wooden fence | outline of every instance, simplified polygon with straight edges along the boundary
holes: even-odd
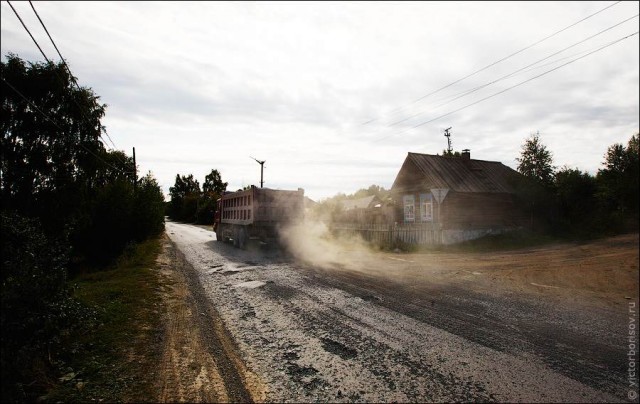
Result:
[[[437,245],[442,244],[442,231],[430,224],[364,224],[334,223],[329,226],[332,232],[339,236],[352,236],[357,235],[366,241],[378,245],[388,247],[395,246],[402,243],[408,244],[431,245]]]

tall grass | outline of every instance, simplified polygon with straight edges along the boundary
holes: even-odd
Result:
[[[58,385],[46,396],[46,401],[79,401],[86,402],[102,400],[106,402],[123,401],[155,401],[153,381],[162,347],[161,298],[158,293],[161,285],[155,262],[161,247],[161,240],[157,238],[135,245],[130,245],[112,267],[107,270],[82,274],[72,280],[76,298],[94,311],[95,315],[92,322],[84,330],[68,337],[73,347],[70,354],[61,365],[61,378]]]

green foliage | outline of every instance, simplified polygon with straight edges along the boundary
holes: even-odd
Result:
[[[461,157],[461,153],[458,151],[450,151],[447,149],[443,149],[442,156],[447,157]]]
[[[182,221],[193,222],[196,216],[198,200],[200,196],[200,187],[198,181],[194,179],[193,175],[183,176],[177,174],[174,186],[170,187],[171,204],[168,214],[172,219]]]
[[[634,134],[628,142],[626,149],[622,144],[615,144],[609,147],[605,155],[604,168],[599,170],[597,176],[599,191],[598,195],[602,203],[612,210],[618,212],[623,215],[630,215],[636,219],[638,215],[639,195],[639,178],[640,174],[639,165],[639,134]]]
[[[376,185],[372,184],[367,188],[363,188],[357,191],[353,194],[349,196],[346,196],[346,199],[356,199],[363,198],[369,196],[376,196],[381,200],[385,200],[390,196],[390,191],[385,189],[386,188]]]
[[[47,237],[71,240],[74,253],[91,261],[105,263],[117,256],[127,243],[157,233],[162,227],[164,211],[158,205],[161,193],[160,186],[150,177],[141,180],[140,193],[134,194],[133,177],[134,169],[133,160],[121,151],[106,151],[100,139],[103,129],[101,122],[106,106],[98,103],[99,98],[89,88],[77,88],[62,64],[26,63],[13,54],[0,64],[2,77],[34,104],[35,108],[4,82],[2,84],[2,119],[0,123],[2,134],[2,150],[0,188],[3,209],[12,209],[24,216],[38,218]]]
[[[104,265],[121,252],[129,241],[132,241],[133,229],[133,213],[134,203],[133,186],[129,181],[117,180],[99,189],[90,214],[91,222],[78,237],[79,252],[84,253],[87,258],[96,263]]]
[[[587,235],[596,229],[596,218],[598,218],[598,205],[596,197],[597,186],[596,179],[588,173],[567,167],[564,167],[556,173],[555,182],[556,195],[560,214],[559,232],[566,234],[574,234]]]
[[[228,183],[222,181],[221,176],[218,170],[212,169],[210,173],[205,178],[201,193],[198,181],[194,179],[193,175],[183,176],[177,174],[174,186],[170,188],[171,201],[169,205],[168,214],[174,220],[189,222],[194,222],[200,224],[212,224],[214,219],[214,215],[216,208],[216,202],[223,194],[226,190]]]
[[[96,162],[95,154],[106,158],[107,154],[99,138],[102,126],[99,121],[104,114],[105,106],[98,103],[98,98],[88,89],[76,89],[62,64],[26,63],[14,55],[8,55],[7,62],[0,63],[1,76],[38,108],[32,106],[4,82],[2,82],[2,101],[0,127],[2,134],[2,148],[0,188],[4,208],[15,210],[26,216],[40,218],[47,234],[61,233],[65,225],[71,220],[82,203],[76,196],[81,195],[101,180],[99,173],[102,162]],[[43,116],[39,111],[45,113],[50,119]]]
[[[180,220],[192,223],[196,221],[196,215],[198,210],[198,206],[200,199],[200,195],[194,193],[186,195],[184,199],[181,207],[180,216]]]
[[[209,174],[205,176],[205,180],[202,187],[204,194],[215,195],[221,196],[226,190],[228,183],[222,181],[221,176],[218,170],[213,169]]]
[[[2,134],[0,169],[0,195],[2,199],[2,358],[3,398],[7,400],[33,400],[28,392],[21,393],[22,386],[30,384],[29,391],[38,390],[38,384],[45,382],[51,370],[51,360],[61,353],[61,341],[67,330],[82,323],[82,312],[71,298],[65,284],[71,261],[77,266],[95,263],[106,264],[113,261],[127,245],[161,231],[163,227],[164,215],[162,192],[156,181],[149,175],[141,180],[137,191],[133,184],[134,162],[121,151],[106,151],[100,139],[105,108],[90,88],[77,88],[62,64],[26,63],[14,55],[8,55],[6,62],[0,63],[0,74],[11,86],[2,81],[0,130]]]
[[[43,391],[46,387],[39,375],[51,371],[52,361],[59,352],[66,333],[79,325],[79,321],[89,314],[73,299],[66,283],[66,267],[68,259],[68,249],[62,244],[52,242],[41,232],[39,221],[22,217],[14,213],[2,212],[0,226],[3,239],[0,249],[2,258],[1,285],[1,295],[2,309],[0,317],[2,332],[1,356],[2,368],[2,401],[34,401],[33,395]],[[26,388],[25,384],[34,381],[38,384]]]
[[[216,208],[216,199],[209,197],[205,195],[200,198],[196,214],[195,222],[199,224],[208,224],[212,225],[214,221],[214,216]]]
[[[596,177],[576,169],[565,167],[556,173],[554,185],[555,195],[554,203],[558,206],[559,215],[553,226],[557,235],[584,238],[588,238],[606,234],[613,234],[629,230],[638,230],[638,196],[639,192],[638,179],[638,133],[630,138],[626,148],[620,144],[615,144],[609,147],[605,155],[604,168],[600,169]]]
[[[164,213],[165,208],[164,201],[164,195],[156,179],[155,179],[150,172],[145,176],[139,180],[135,197],[133,214],[135,219],[134,222],[134,233],[136,241],[142,241],[152,236],[160,234],[164,229]]]
[[[218,170],[212,169],[210,173],[206,176],[203,185],[203,192],[199,202],[196,214],[196,223],[201,224],[213,224],[215,212],[217,208],[216,201],[223,195],[227,188],[228,183],[222,181],[221,176]]]
[[[549,188],[553,185],[554,175],[553,159],[551,152],[547,150],[546,146],[542,144],[538,134],[535,134],[526,139],[521,151],[521,156],[515,160],[518,162],[518,171],[525,176],[533,179],[543,186]]]
[[[320,219],[326,221],[337,221],[343,212],[342,201],[364,198],[370,196],[376,196],[382,201],[391,202],[390,190],[386,190],[384,187],[373,184],[366,188],[362,188],[351,194],[347,195],[343,193],[339,193],[329,198],[322,200],[315,205],[311,214]]]
[[[122,178],[117,179],[98,189],[92,202],[88,222],[77,234],[76,244],[78,253],[83,255],[93,263],[105,265],[111,262],[113,258],[119,255],[127,245],[133,242],[139,242],[156,235],[164,230],[164,197],[160,187],[154,177],[149,173],[138,182],[136,189],[130,181]]]
[[[88,327],[77,330],[71,336],[75,342],[76,354],[64,357],[63,374],[76,374],[75,379],[59,384],[46,395],[46,402],[97,402],[98,398],[107,402],[152,402],[157,395],[154,376],[161,359],[163,345],[159,341],[158,333],[162,328],[161,298],[157,291],[165,285],[154,264],[162,245],[157,237],[126,248],[115,264],[103,271],[80,274],[74,281],[74,297],[97,313]],[[81,381],[85,383],[84,388],[78,389],[75,385]],[[134,361],[130,358],[134,351],[136,355]]]
[[[533,178],[526,176],[518,176],[510,180],[515,190],[515,196],[518,206],[522,207],[528,219],[528,229],[538,232],[547,232],[553,229],[557,221],[558,213],[557,204],[551,187],[545,186]]]

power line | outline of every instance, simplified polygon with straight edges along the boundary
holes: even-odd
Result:
[[[569,46],[561,50],[555,52],[548,56],[497,79],[474,88],[455,95],[451,99],[432,108],[433,110],[466,96],[491,85],[513,76],[522,71],[538,64],[569,49],[581,44],[618,26],[639,16],[640,14],[635,14],[637,15],[628,18],[603,30]],[[390,124],[389,126],[393,126],[424,114],[425,112],[423,111]]]
[[[54,64],[46,55],[22,19],[17,11],[9,1],[7,0],[7,2],[22,25],[29,35],[36,46],[39,50],[42,55],[49,64]],[[64,65],[69,73],[72,80],[80,91],[80,88],[75,78],[71,73],[66,63],[58,51]],[[57,51],[57,46],[56,46],[39,16],[36,11],[36,15],[43,26],[49,37],[54,45]],[[117,149],[117,148],[106,131],[104,130],[105,134],[109,137],[113,146]],[[64,80],[54,71],[59,80],[64,84]],[[73,100],[80,109],[81,113],[84,114],[80,106],[74,98]],[[35,13],[35,9],[32,4],[31,6]],[[100,132],[98,137],[102,138]],[[84,115],[85,119],[89,119]],[[107,142],[103,139],[102,139],[106,144]]]
[[[30,0],[29,3],[40,23],[47,35],[54,47],[59,56],[71,79],[73,83],[74,83],[78,90],[81,90],[79,85],[76,79],[72,73],[69,67],[49,32],[46,26],[40,17],[35,8]],[[115,149],[117,149],[117,147],[104,128],[104,132]]]
[[[44,29],[46,33],[53,45],[63,63],[71,77],[73,81],[77,83],[74,78],[59,50],[57,46],[51,36],[48,30],[37,12],[34,7],[31,1],[29,0],[29,3],[36,16]]]
[[[638,30],[634,33],[626,36],[601,47],[595,50],[552,69],[507,88],[500,91],[482,99],[476,101],[465,106],[432,119],[413,126],[412,129],[416,128],[441,118],[462,110],[486,100],[494,97],[507,91],[517,87],[535,79],[539,78],[545,75],[577,61],[586,57],[601,50],[630,37],[638,34]]]
[[[11,3],[7,0],[7,2],[11,8],[18,19],[21,23],[23,27],[27,32],[39,50],[40,52],[48,63],[52,64],[52,63],[48,58],[40,46],[37,41],[31,33],[18,13]]]
[[[33,10],[48,36],[56,50],[72,81],[76,86],[79,91],[83,91],[80,87],[65,61],[42,20],[35,9],[30,0],[29,2]],[[53,65],[52,61],[48,58],[22,19],[17,11],[9,1],[7,0],[7,2],[22,25],[47,62],[51,65]],[[118,149],[104,127],[99,127],[99,131],[98,136],[107,144],[101,134],[102,130],[106,134],[114,148],[114,149]],[[108,163],[92,152],[81,143],[79,145],[106,164],[127,175],[127,173]],[[16,89],[3,78],[3,81],[8,85],[28,102],[36,108],[39,112],[43,113]],[[74,102],[78,107],[80,112],[88,123],[89,119],[84,112],[82,108],[74,98],[72,98]],[[64,130],[49,118],[44,113],[42,114],[61,130]],[[64,85],[64,81],[54,69],[54,73]],[[116,155],[116,157],[123,165],[127,165],[126,161],[120,159],[120,157]]]
[[[429,120],[416,125],[406,130],[377,139],[379,141],[397,135],[405,133],[410,130],[414,129],[442,118],[448,116],[472,106],[494,97],[519,86],[550,73],[561,68],[577,61],[597,52],[633,36],[637,35],[640,31],[637,31],[624,37],[620,38],[586,54],[540,74],[491,95],[444,114]]]
[[[481,72],[500,63],[553,37],[604,11],[620,3],[622,1],[617,1],[612,4],[580,20],[533,43],[511,54],[465,76],[416,99],[410,103],[390,111],[388,114],[393,114],[402,110],[422,100],[447,88]],[[379,119],[375,118],[361,124],[364,125],[377,121]]]

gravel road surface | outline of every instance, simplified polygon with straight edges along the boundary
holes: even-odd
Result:
[[[166,233],[192,267],[191,275],[203,288],[205,297],[214,306],[234,341],[244,364],[262,386],[265,401],[280,402],[328,401],[333,402],[441,402],[464,401],[533,402],[628,402],[627,353],[626,341],[628,318],[626,310],[601,305],[559,304],[557,299],[552,300],[490,287],[487,283],[452,282],[432,270],[420,277],[392,276],[406,267],[421,270],[404,255],[379,252],[362,255],[355,251],[346,251],[342,260],[330,265],[313,265],[288,256],[278,249],[254,247],[244,251],[215,240],[215,233],[201,227],[167,222]],[[480,274],[469,273],[470,278],[481,278]]]

